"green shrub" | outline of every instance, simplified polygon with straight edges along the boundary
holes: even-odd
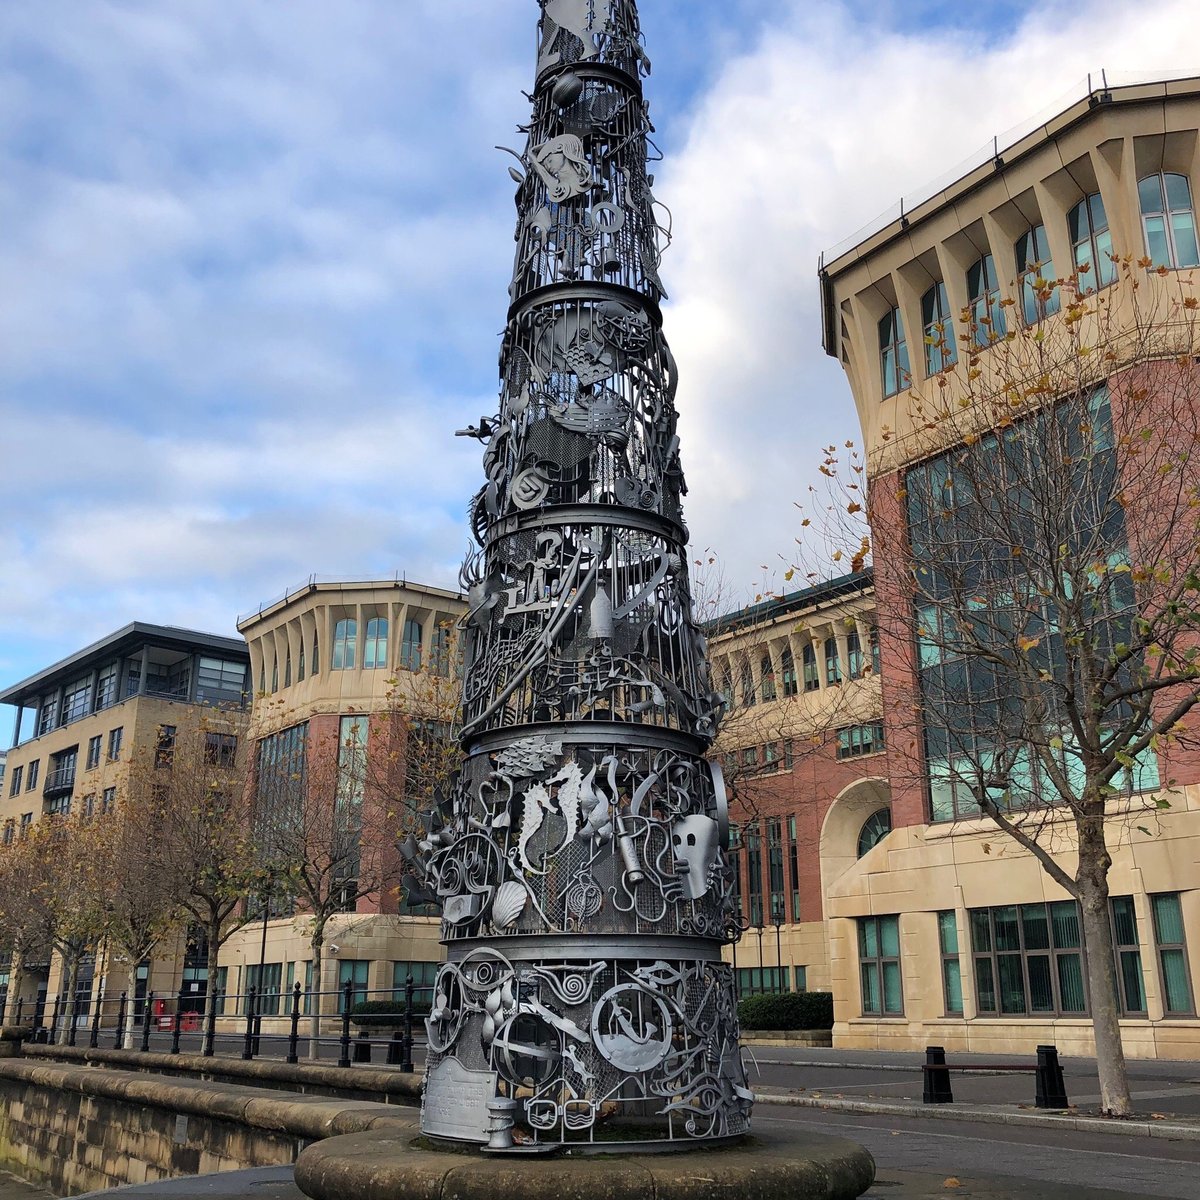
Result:
[[[350,1010],[351,1021],[357,1026],[364,1028],[381,1027],[397,1027],[403,1024],[405,1012],[405,1005],[403,1001],[373,1000],[356,1003]],[[414,1003],[414,1013],[417,1008]]]
[[[738,1008],[739,1022],[743,1030],[778,1031],[831,1029],[834,1023],[832,994],[827,992],[797,992],[799,993],[766,994],[747,997],[740,1001]]]

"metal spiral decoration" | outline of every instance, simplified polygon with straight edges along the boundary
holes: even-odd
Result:
[[[640,81],[649,71],[634,0],[540,0],[538,71],[528,141],[511,172],[518,185],[516,253],[501,364],[500,413],[463,432],[483,442],[486,484],[471,504],[477,545],[462,569],[466,593],[463,769],[422,838],[407,843],[408,892],[440,903],[448,958],[435,983],[422,1122],[425,1133],[511,1152],[726,1139],[747,1132],[752,1099],[740,1056],[733,981],[720,947],[738,936],[725,793],[719,769],[704,760],[721,715],[689,589],[675,402],[677,368],[662,332],[660,256],[670,229],[647,172],[651,127]]]

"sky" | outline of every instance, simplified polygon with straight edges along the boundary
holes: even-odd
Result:
[[[483,479],[478,444],[453,433],[497,409],[497,361],[511,267],[514,211],[504,146],[520,149],[534,59],[535,0],[2,0],[0,21],[0,688],[135,619],[232,634],[237,619],[314,575],[350,578],[393,576],[453,588],[467,543],[466,504]],[[664,262],[666,332],[681,366],[680,419],[693,549],[720,555],[733,607],[791,559],[802,500],[826,444],[857,437],[857,420],[841,369],[821,351],[817,258],[1014,126],[1081,96],[1086,74],[1199,73],[1200,6],[1189,0],[964,3],[939,0],[641,0],[653,76],[647,86],[664,161],[656,167],[656,195],[673,210],[675,240]]]

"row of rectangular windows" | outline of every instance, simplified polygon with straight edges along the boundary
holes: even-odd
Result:
[[[793,652],[789,647],[781,654],[779,687],[769,653],[760,658],[760,685],[756,689],[749,659],[743,659],[739,673],[740,700],[744,707],[754,707],[760,696],[763,703],[770,703],[781,696],[788,698],[798,695],[802,683],[797,676]],[[823,643],[824,687],[838,686],[842,681],[842,670],[837,637],[831,636]],[[802,682],[804,692],[818,691],[822,686],[816,650],[809,642],[802,649]],[[859,634],[855,631],[847,636],[847,670],[850,679],[859,679],[866,673],[867,665]],[[727,705],[732,705],[734,699],[732,674],[728,667],[722,672],[721,691]],[[871,670],[879,674],[879,648],[877,635],[872,630],[870,646]]]
[[[786,923],[789,893],[791,920],[797,923],[801,920],[799,853],[796,815],[766,819],[766,871],[764,876],[762,826],[755,820],[743,828],[735,822],[730,825],[730,859],[734,873],[734,892],[740,912],[744,911],[751,926]],[[764,879],[770,892],[764,896]],[[743,878],[745,882],[745,903],[743,903]],[[769,907],[764,907],[764,900],[769,900]],[[786,843],[784,837],[786,820]]]
[[[1074,900],[968,910],[970,964],[975,984],[976,1006],[980,1016],[1084,1016],[1089,1010],[1079,908]],[[898,915],[858,919],[861,1009],[864,1016],[903,1016],[904,1006]],[[1163,1010],[1168,1017],[1192,1017],[1195,1009],[1179,892],[1150,895],[1154,945],[1161,974]],[[1127,1016],[1147,1015],[1142,953],[1132,896],[1113,897],[1110,901],[1119,1009]],[[964,1014],[959,928],[954,910],[937,913],[943,994],[946,1016]]]
[[[330,670],[353,670],[357,668],[359,657],[358,621],[352,617],[336,621],[330,659]],[[388,669],[389,620],[385,617],[374,617],[367,620],[362,648],[362,668],[367,670]],[[397,668],[416,673],[422,670],[423,624],[410,618],[405,620]],[[434,674],[444,677],[449,676],[452,654],[450,629],[443,625],[434,630],[430,665]],[[278,658],[272,664],[269,688],[264,668],[259,690],[274,693],[293,684],[293,667],[290,645],[286,653],[281,677]],[[304,681],[308,672],[304,642],[301,638],[295,676],[296,682]],[[320,654],[318,635],[314,629],[311,650],[312,674],[319,673]]]
[[[47,790],[62,786],[68,788],[74,779],[78,750],[77,745],[51,756],[51,771],[47,781]],[[11,773],[9,787],[9,797],[16,796],[22,789],[22,783],[26,792],[35,790],[39,780],[41,760],[36,758],[29,763],[14,767]],[[123,739],[123,727],[118,727],[108,732],[108,762],[119,761]],[[99,765],[103,735],[96,735],[89,740],[85,769],[93,769]]]
[[[1200,251],[1188,177],[1177,173],[1159,172],[1141,178],[1138,188],[1146,255],[1155,267],[1178,269],[1200,265]],[[1060,303],[1045,225],[1033,224],[1012,246],[1025,324],[1033,325],[1059,310]],[[1116,272],[1108,219],[1100,192],[1093,192],[1073,207],[1067,216],[1068,230],[1074,256],[1074,270],[1095,280],[1099,288],[1114,281]],[[980,348],[1005,335],[1007,324],[993,255],[985,252],[966,272],[968,307],[964,314],[971,326],[966,339]],[[933,376],[956,362],[957,351],[945,282],[937,281],[926,291],[921,300],[926,374]],[[890,396],[910,386],[911,367],[900,309],[895,305],[878,322],[879,350],[884,397]]]
[[[116,806],[116,787],[109,787],[102,791],[98,807],[95,793],[89,793],[81,798],[79,811],[88,819],[99,813],[101,815],[109,814]],[[23,841],[28,837],[34,821],[34,813],[22,813],[19,818],[10,818],[6,820],[0,835],[0,844],[11,845],[19,839]],[[64,817],[69,816],[74,809],[73,798],[69,794],[55,798],[50,803],[47,810],[48,815]]]
[[[768,742],[761,746],[750,746],[724,756],[725,766],[731,771],[762,773],[793,770],[794,764],[794,750],[792,741]],[[839,728],[836,733],[836,758],[845,759],[880,753],[885,749],[884,726],[880,720],[863,724]]]

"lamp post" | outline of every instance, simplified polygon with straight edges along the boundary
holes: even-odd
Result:
[[[784,992],[782,969],[781,944],[781,928],[784,921],[784,917],[782,899],[773,905],[772,920],[776,932],[777,957],[776,967],[777,971],[775,992]]]
[[[759,969],[759,987],[760,991],[765,992],[764,977],[763,940],[764,922],[760,911],[759,917],[754,925],[758,935]]]

